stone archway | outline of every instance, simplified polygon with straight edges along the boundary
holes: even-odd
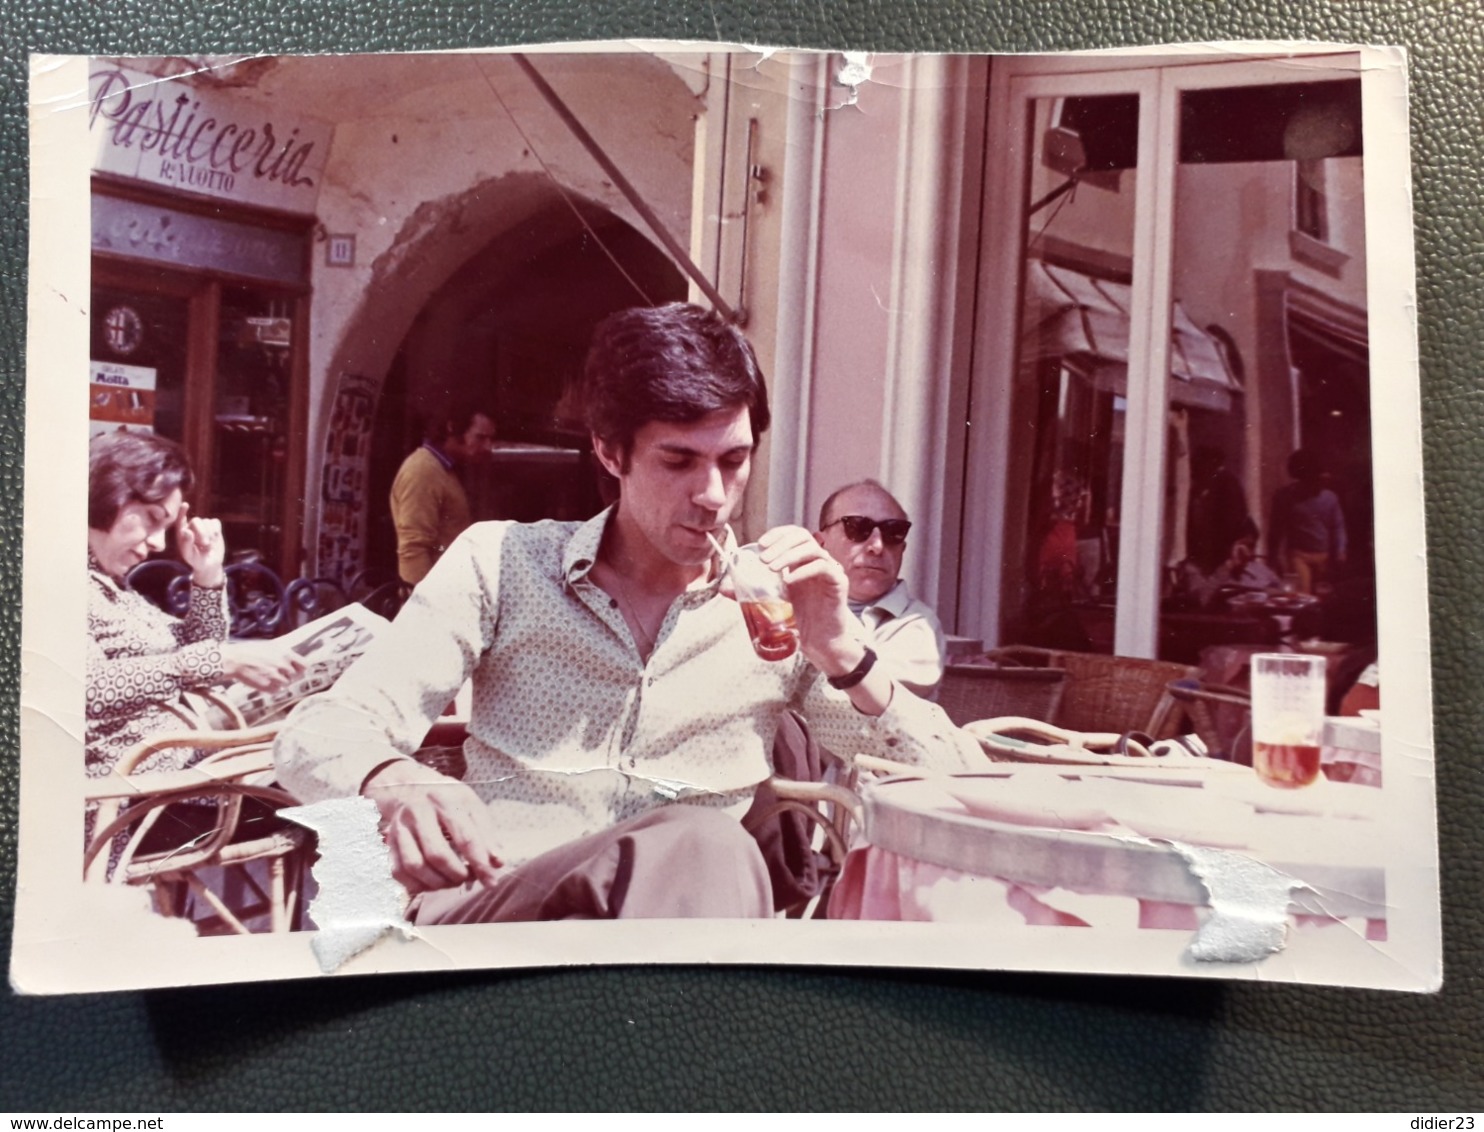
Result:
[[[323,457],[317,521],[313,529],[316,573],[346,582],[386,549],[379,500],[398,462],[414,444],[420,417],[451,395],[472,393],[493,404],[502,419],[501,439],[571,445],[570,422],[560,421],[561,393],[580,363],[592,325],[612,309],[685,297],[684,277],[654,244],[608,208],[559,188],[540,174],[508,174],[444,201],[424,203],[411,215],[391,247],[373,265],[371,282],[331,358],[321,429]],[[476,517],[494,517],[487,507],[482,515],[476,490]]]

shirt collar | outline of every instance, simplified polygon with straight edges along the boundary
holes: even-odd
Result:
[[[595,563],[604,532],[616,511],[616,503],[580,525],[568,540],[563,558],[563,573],[569,584],[586,578]],[[694,600],[702,600],[716,593],[719,588],[721,571],[713,569],[712,576],[705,585],[689,591],[687,596],[695,595]],[[733,533],[728,526],[721,544],[729,550],[738,545]]]
[[[125,588],[123,581],[115,578],[104,569],[104,568],[89,549],[87,556],[88,569],[93,576],[103,587],[107,591],[113,593],[122,593]]]
[[[454,463],[442,450],[430,441],[424,441],[422,447],[435,457],[446,471],[452,472],[454,468]]]
[[[902,616],[906,611],[912,600],[910,592],[904,580],[899,578],[890,589],[877,600],[866,605],[864,611],[879,610],[894,618]]]
[[[577,527],[567,542],[563,559],[563,573],[569,582],[574,582],[587,576],[595,562],[603,533],[615,508],[610,506]]]

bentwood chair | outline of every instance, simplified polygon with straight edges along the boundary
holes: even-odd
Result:
[[[313,840],[308,831],[271,818],[272,810],[297,804],[292,795],[272,784],[272,745],[278,726],[219,731],[183,731],[143,741],[126,754],[107,778],[88,781],[84,804],[97,807],[92,834],[84,856],[84,879],[94,883],[121,883],[151,887],[155,910],[164,916],[186,916],[189,893],[210,913],[195,918],[202,933],[251,933],[250,922],[258,918],[274,932],[292,930],[301,921],[300,891]],[[212,752],[186,770],[138,772],[138,768],[160,751],[185,747]],[[173,821],[182,823],[182,841],[158,837]],[[209,869],[232,877],[217,886],[208,883]]]
[[[1174,681],[1168,687],[1168,693],[1180,714],[1199,737],[1213,757],[1250,763],[1251,695],[1243,689],[1190,679]]]
[[[769,872],[776,911],[788,918],[823,915],[830,889],[843,866],[850,844],[852,826],[860,822],[862,805],[853,790],[853,772],[841,768],[844,781],[828,782],[827,761],[832,760],[815,742],[801,718],[790,711],[781,720],[773,747],[774,775],[759,786],[742,824],[757,842]]]

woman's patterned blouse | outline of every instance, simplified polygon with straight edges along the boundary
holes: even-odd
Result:
[[[228,614],[225,587],[210,589],[191,585],[189,608],[183,619],[170,615],[108,575],[89,555],[88,646],[86,674],[86,773],[91,778],[105,777],[123,754],[142,740],[163,732],[185,730],[182,717],[165,706],[185,691],[224,681],[221,643],[228,637]],[[164,751],[147,762],[140,770],[182,769],[178,760],[190,758],[191,750]]]

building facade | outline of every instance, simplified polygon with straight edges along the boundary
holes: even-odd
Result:
[[[1188,552],[1194,449],[1216,450],[1241,486],[1259,528],[1293,448],[1322,449],[1359,532],[1369,523],[1369,407],[1359,80],[1354,56],[990,58],[636,51],[536,53],[528,59],[567,110],[566,119],[512,55],[483,54],[94,62],[94,381],[97,427],[148,423],[185,441],[204,477],[201,508],[222,512],[234,547],[256,549],[282,572],[351,580],[390,566],[385,490],[427,419],[450,397],[477,395],[497,416],[501,452],[469,485],[479,517],[579,517],[599,505],[572,389],[593,324],[614,308],[703,296],[697,273],[745,326],[769,378],[776,423],[761,449],[742,525],[750,535],[781,521],[809,525],[832,488],[869,475],[891,486],[915,520],[906,574],[956,632],[992,643],[1034,639],[1046,614],[1075,625],[1089,646],[1146,656],[1170,647],[1170,571]],[[569,121],[574,118],[627,184],[611,176]]]

